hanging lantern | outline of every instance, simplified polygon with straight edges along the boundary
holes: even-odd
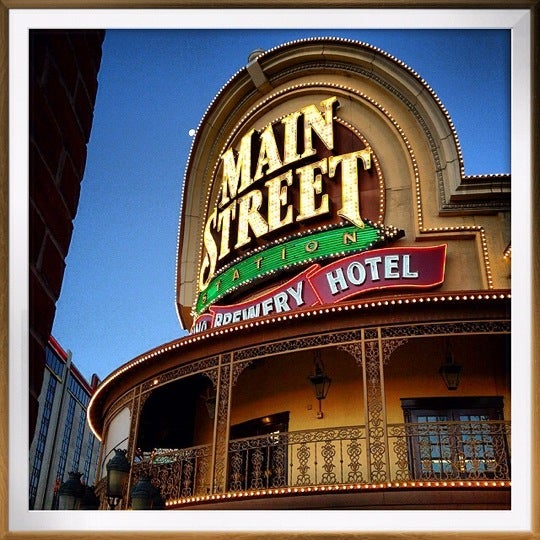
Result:
[[[308,378],[313,386],[316,398],[319,404],[319,409],[317,414],[317,418],[323,418],[322,406],[321,401],[326,398],[331,384],[331,379],[325,372],[320,356],[320,351],[316,351],[314,355],[314,367],[315,371],[313,375],[309,376]]]
[[[457,390],[460,382],[460,377],[462,370],[462,366],[455,363],[448,339],[446,340],[445,355],[445,362],[439,367],[439,372],[448,390],[452,391]]]

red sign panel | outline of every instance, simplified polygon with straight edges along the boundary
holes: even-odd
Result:
[[[282,285],[260,296],[245,302],[227,306],[212,306],[209,313],[203,315],[196,320],[193,331],[197,332],[247,320],[296,310],[301,308],[319,305],[329,305],[357,295],[371,291],[394,288],[430,288],[441,284],[444,280],[446,253],[446,245],[424,247],[404,247],[386,248],[358,253],[336,261],[323,267],[315,264]]]

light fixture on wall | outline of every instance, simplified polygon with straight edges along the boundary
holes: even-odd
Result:
[[[320,351],[316,350],[314,354],[314,374],[308,377],[314,389],[316,399],[318,400],[319,408],[317,414],[317,418],[321,419],[324,416],[322,410],[322,400],[326,398],[331,384],[331,378],[325,373],[323,364],[322,364]]]
[[[455,363],[448,338],[445,341],[445,362],[439,367],[439,372],[448,390],[452,391],[457,389],[459,385],[461,372],[462,372],[462,366]]]
[[[124,497],[124,491],[127,484],[130,468],[129,462],[126,456],[128,450],[122,449],[115,449],[115,455],[109,461],[106,466],[107,472],[107,482],[106,493],[109,509],[114,510],[118,504]]]

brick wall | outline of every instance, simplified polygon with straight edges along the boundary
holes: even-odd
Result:
[[[77,210],[87,153],[87,145],[91,129],[98,83],[97,76],[100,64],[104,30],[68,30],[50,31],[30,31],[30,95],[29,148],[30,170],[30,275],[29,279],[30,303],[30,379],[29,383],[30,405],[30,443],[34,433],[37,411],[37,402],[43,379],[45,347],[51,332],[55,311],[55,306],[61,290],[66,258],[72,235],[73,223]]]

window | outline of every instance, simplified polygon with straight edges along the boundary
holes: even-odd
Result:
[[[510,463],[507,439],[508,425],[503,420],[503,397],[461,397],[459,398],[430,398],[402,399],[408,445],[410,472],[412,479],[457,479],[461,478],[488,479],[510,479]]]
[[[34,460],[30,477],[30,499],[29,508],[34,510],[37,492],[41,471],[44,452],[50,423],[51,415],[57,384],[57,381],[52,375],[49,379],[41,421],[37,442]]]
[[[46,364],[49,369],[57,376],[59,380],[62,380],[64,367],[65,362],[58,356],[50,346],[47,346],[45,350],[46,356]]]
[[[68,380],[68,388],[70,392],[82,405],[86,409],[88,405],[90,400],[90,396],[88,393],[70,372]]]
[[[76,404],[76,400],[72,397],[70,397],[66,419],[64,426],[64,430],[57,471],[56,478],[59,485],[63,482],[70,443],[72,428]],[[58,502],[56,499],[55,504]]]
[[[85,427],[86,415],[86,411],[82,408],[80,412],[75,449],[73,460],[72,468],[71,470],[75,471],[79,471],[79,465],[82,448]]]

